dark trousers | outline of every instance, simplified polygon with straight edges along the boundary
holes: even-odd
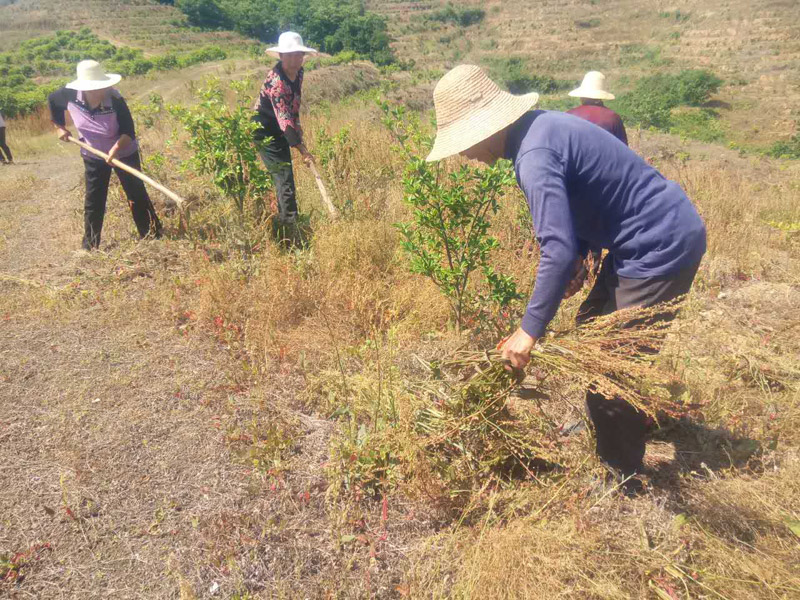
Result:
[[[0,127],[0,160],[4,160],[10,163],[13,159],[11,152],[6,142],[6,127]],[[3,153],[5,156],[4,158]]]
[[[259,151],[261,158],[271,175],[278,203],[278,220],[282,223],[291,223],[295,221],[297,216],[297,209],[295,183],[293,175],[291,153],[289,144],[283,136],[275,136],[269,143],[264,145]]]
[[[642,279],[634,279],[617,276],[613,256],[608,254],[603,262],[595,284],[590,293],[579,309],[577,319],[578,325],[598,316],[609,314],[617,310],[637,306],[647,307],[675,299],[689,291],[697,271],[699,264],[695,264],[671,275]],[[598,454],[603,461],[627,476],[641,470],[646,444],[647,419],[645,414],[620,398],[607,398],[591,389],[586,393],[586,408],[595,430]],[[673,318],[673,313],[666,312],[655,317],[661,320]]]
[[[84,213],[85,230],[82,247],[87,250],[99,247],[106,208],[108,190],[112,169],[115,171],[126,194],[139,235],[143,238],[150,234],[160,238],[161,225],[143,182],[132,175],[118,168],[109,166],[105,161],[84,158],[86,191]],[[138,170],[141,170],[139,152],[118,160]]]

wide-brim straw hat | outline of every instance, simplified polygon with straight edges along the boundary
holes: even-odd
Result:
[[[115,85],[121,81],[122,76],[118,74],[106,73],[98,62],[93,60],[85,60],[78,63],[76,70],[77,74],[77,79],[67,84],[67,88],[79,91],[90,91],[103,89],[111,87]]]
[[[434,145],[426,160],[432,162],[460,153],[483,141],[512,124],[537,104],[540,95],[534,93],[518,96],[501,90],[480,67],[472,65],[459,65],[443,76],[434,89],[434,101],[437,123],[437,132]]]
[[[614,95],[605,89],[605,77],[601,72],[595,71],[589,71],[584,77],[581,86],[571,91],[568,95],[572,97],[584,98],[600,100],[611,100],[616,99]]]
[[[283,33],[279,36],[278,45],[267,49],[266,53],[277,58],[282,54],[295,52],[312,53],[317,53],[317,49],[309,48],[304,45],[302,37],[298,33],[289,31]]]

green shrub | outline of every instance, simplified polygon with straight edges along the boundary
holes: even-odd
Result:
[[[395,137],[406,163],[403,179],[404,201],[413,208],[412,221],[396,224],[404,239],[400,244],[410,257],[411,271],[429,277],[449,301],[457,331],[471,321],[479,328],[489,326],[494,328],[493,334],[505,332],[508,326],[504,315],[509,305],[522,298],[512,277],[500,274],[490,264],[489,255],[499,246],[499,242],[489,234],[490,216],[498,211],[498,200],[515,180],[509,161],[500,161],[492,167],[478,168],[465,165],[456,171],[445,174],[440,163],[430,164],[424,159],[433,141],[421,132],[417,122],[407,114],[403,107],[391,107],[386,103],[380,103],[383,114],[383,122]],[[476,287],[471,280],[476,271],[483,275],[482,288]]]
[[[722,142],[725,138],[725,132],[719,120],[717,113],[710,109],[689,109],[672,114],[671,118],[670,133],[678,135],[684,138],[694,139],[706,142]]]
[[[193,153],[185,168],[210,176],[213,183],[229,203],[218,212],[218,231],[220,236],[227,236],[230,246],[238,248],[244,257],[249,256],[263,239],[266,231],[265,224],[268,214],[265,198],[272,185],[270,175],[263,167],[252,135],[259,125],[252,120],[250,81],[231,82],[228,86],[236,95],[236,102],[232,107],[225,101],[223,89],[219,80],[214,80],[196,92],[201,101],[193,107],[170,106],[168,111],[179,120],[188,135],[186,143]]]
[[[484,20],[486,12],[483,9],[458,6],[448,3],[445,7],[429,14],[427,18],[434,21],[445,23],[449,22],[462,27],[467,27],[479,23]]]
[[[573,88],[573,82],[564,80],[558,80],[546,75],[538,75],[533,73],[526,59],[518,57],[511,57],[503,59],[494,59],[489,62],[489,73],[491,77],[510,92],[516,94],[528,93],[534,91],[544,94],[551,94]]]
[[[187,17],[189,22],[193,25],[200,27],[222,29],[230,28],[232,24],[230,17],[226,10],[215,0],[178,0],[177,6]]]
[[[668,131],[673,124],[672,109],[681,106],[700,106],[708,101],[709,97],[719,89],[723,81],[712,73],[705,70],[684,70],[677,74],[657,74],[639,79],[636,83],[633,90],[620,96],[611,106],[629,122],[642,127],[653,127]]]
[[[661,56],[661,48],[658,46],[651,46],[635,43],[622,45],[621,49],[620,64],[623,66],[645,63],[653,67],[665,66],[670,64],[672,61]]]
[[[191,25],[209,29],[232,29],[265,42],[274,43],[281,31],[289,29],[299,32],[306,42],[325,52],[332,54],[349,51],[368,57],[379,65],[391,63],[394,59],[390,44],[385,17],[366,11],[362,0],[178,0],[177,7],[185,13]]]
[[[795,135],[789,140],[783,140],[774,142],[765,152],[766,155],[776,158],[800,159],[800,133]]]
[[[663,11],[659,13],[659,17],[681,23],[689,20],[692,14],[690,13],[683,12],[679,10],[673,11]]]

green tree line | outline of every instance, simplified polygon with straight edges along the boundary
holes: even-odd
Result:
[[[362,0],[159,0],[165,4],[173,4],[186,15],[190,24],[199,27],[215,29],[232,29],[266,43],[275,42],[282,31],[293,30],[301,34],[306,42],[327,53],[334,54],[345,51],[355,52],[383,65],[393,62],[394,57],[390,47],[386,19],[365,9]]]
[[[58,31],[54,34],[24,41],[15,51],[0,53],[0,111],[10,117],[23,115],[35,109],[46,100],[47,95],[73,77],[76,65],[80,60],[93,59],[102,62],[106,71],[119,73],[125,76],[143,74],[153,70],[164,70],[182,68],[199,63],[226,58],[226,53],[218,47],[211,46],[184,53],[170,53],[147,59],[141,50],[128,47],[118,47],[98,37],[87,28],[76,31]]]

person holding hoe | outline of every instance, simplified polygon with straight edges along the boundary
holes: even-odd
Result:
[[[626,145],[628,144],[627,134],[621,117],[614,111],[604,106],[603,101],[616,99],[614,95],[605,89],[605,76],[596,70],[586,73],[580,86],[570,92],[568,96],[580,98],[581,105],[566,112],[593,123],[606,130]]]
[[[132,116],[126,102],[117,90],[112,87],[121,81],[121,75],[105,73],[100,64],[93,60],[84,60],[77,65],[77,79],[51,94],[48,99],[51,116],[59,139],[66,142],[70,140],[71,134],[66,126],[65,112],[69,112],[71,118],[80,135],[81,141],[108,155],[107,162],[83,149],[81,153],[84,161],[86,189],[85,193],[83,250],[91,250],[99,247],[106,208],[108,190],[112,168],[116,173],[128,199],[134,221],[141,239],[150,236],[161,237],[161,225],[143,182],[120,168],[111,166],[112,159],[116,159],[137,170],[141,170],[139,153]]]
[[[300,110],[302,87],[304,74],[303,65],[306,54],[317,52],[313,49],[305,46],[299,34],[289,31],[281,34],[277,46],[269,48],[266,53],[280,59],[267,74],[253,108],[256,112],[253,119],[261,126],[255,131],[255,139],[261,141],[270,138],[259,150],[261,158],[272,176],[278,203],[278,227],[294,226],[297,217],[296,191],[292,168],[291,147],[298,151],[308,166],[315,160],[303,142],[303,132],[300,122]]]
[[[500,344],[502,355],[514,368],[525,368],[537,339],[542,338],[562,299],[577,292],[583,284],[582,262],[588,247],[608,250],[593,288],[580,310],[579,319],[587,319],[632,306],[651,306],[688,293],[706,248],[706,228],[697,211],[678,184],[668,180],[612,134],[584,120],[559,112],[534,110],[539,98],[535,93],[519,96],[504,92],[477,66],[461,65],[446,73],[433,90],[438,132],[428,162],[457,154],[489,164],[506,157],[512,161],[518,183],[527,198],[540,250],[540,260],[533,293],[518,329]],[[586,395],[587,411],[596,432],[598,455],[610,466],[627,477],[641,470],[645,449],[646,415],[619,398],[606,398],[589,389]]]

